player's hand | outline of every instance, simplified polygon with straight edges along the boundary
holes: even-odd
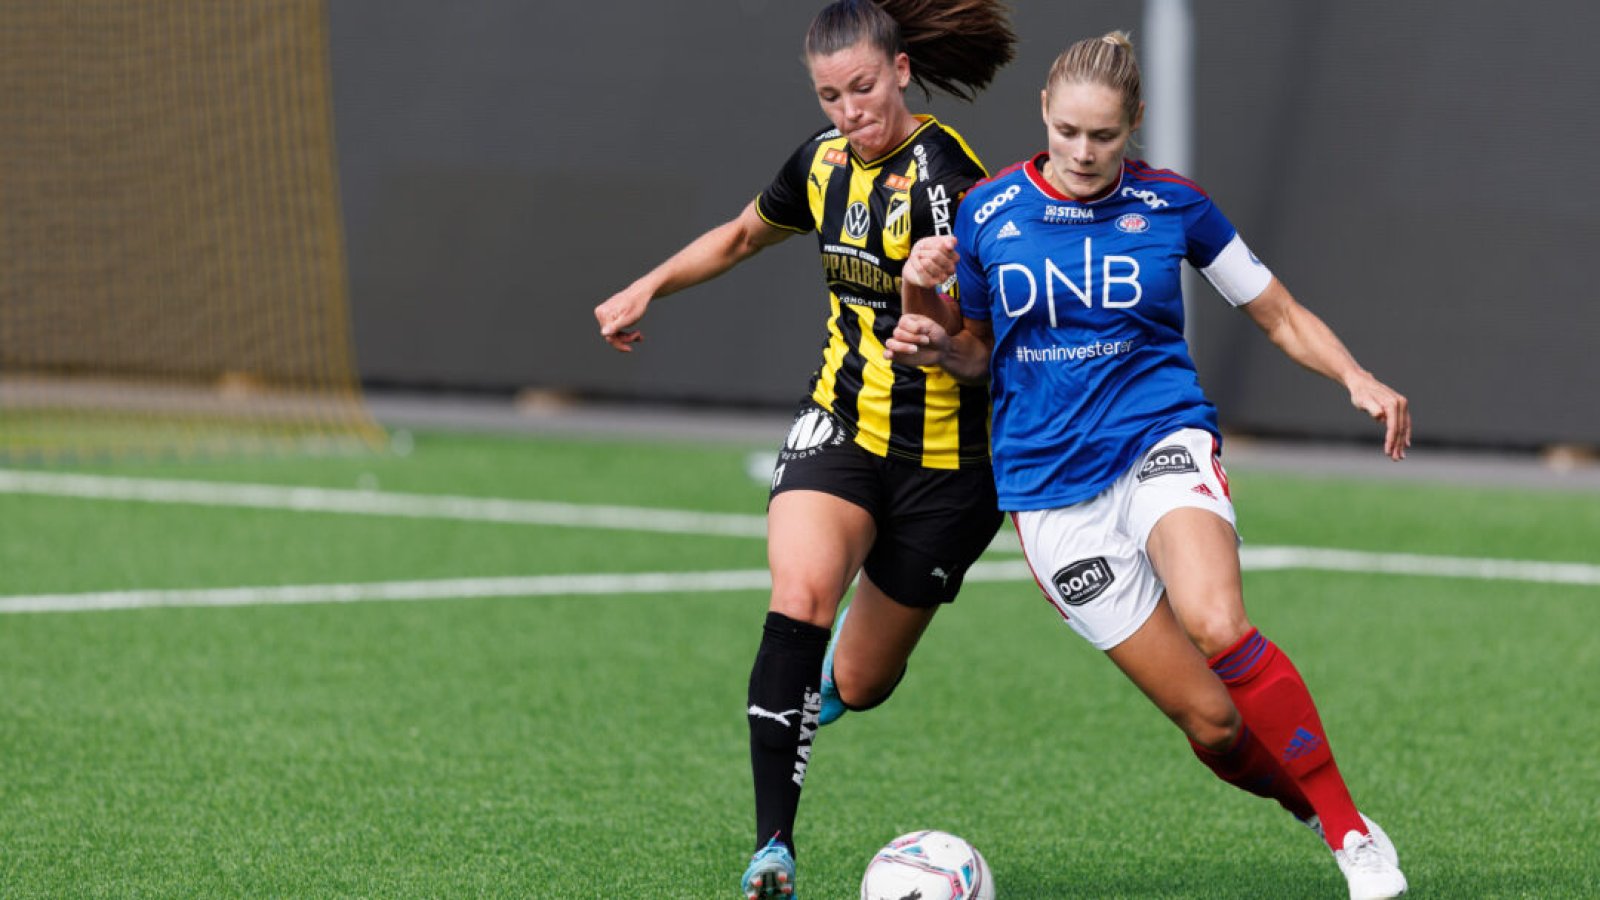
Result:
[[[1352,404],[1385,425],[1384,453],[1392,459],[1398,461],[1404,458],[1411,443],[1411,417],[1407,398],[1390,388],[1366,372],[1354,378],[1349,386]]]
[[[958,257],[955,237],[938,235],[921,238],[913,246],[902,270],[902,278],[914,286],[933,290],[944,283],[955,274]]]
[[[885,342],[885,358],[895,362],[918,366],[933,366],[939,364],[950,345],[950,337],[944,328],[932,319],[922,315],[906,314],[901,317],[891,338]]]
[[[651,298],[644,290],[635,286],[630,286],[597,306],[594,311],[602,338],[615,349],[621,352],[632,352],[631,344],[642,340],[642,332],[631,328],[643,317]]]

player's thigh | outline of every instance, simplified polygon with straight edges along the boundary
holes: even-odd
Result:
[[[894,460],[882,460],[879,465],[888,500],[878,516],[879,534],[864,564],[864,572],[884,595],[901,605],[917,608],[933,607],[954,601],[964,581],[966,572],[991,544],[1004,518],[998,509],[991,469],[985,466],[954,470],[931,469]]]
[[[1242,594],[1236,525],[1227,477],[1216,452],[1216,440],[1207,432],[1193,428],[1177,431],[1157,443],[1136,466],[1137,476],[1128,482],[1127,520],[1129,531],[1139,539],[1156,572],[1164,584],[1175,615],[1195,643],[1209,656],[1224,650],[1249,630]]]
[[[881,690],[893,684],[904,670],[913,651],[937,611],[938,606],[913,607],[897,602],[887,594],[864,572],[858,580],[846,626],[840,632],[834,658],[834,672],[841,685],[858,685]]]
[[[1146,548],[1152,563],[1166,584],[1171,605],[1189,637],[1207,657],[1223,652],[1247,632],[1250,627],[1243,600],[1241,575],[1235,533],[1229,524],[1205,510],[1187,508],[1174,510],[1163,517],[1152,531]]]
[[[876,529],[871,514],[856,503],[819,490],[790,490],[773,497],[768,509],[768,560],[773,582],[771,610],[824,627],[831,627],[838,604],[861,567],[874,538]]]
[[[1194,645],[1178,622],[1169,604],[1162,600],[1133,635],[1107,651],[1107,655],[1150,700],[1195,742],[1214,749],[1226,747],[1237,732],[1239,717],[1225,687],[1210,669],[1206,659]]]
[[[859,570],[877,535],[876,519],[884,496],[875,458],[849,440],[847,429],[829,412],[808,401],[802,404],[780,450],[771,485],[768,509],[768,560],[773,579],[772,609],[792,618],[826,627],[831,626],[838,604]]]
[[[1121,525],[1118,491],[1110,488],[1096,498],[1066,507],[1016,512],[1013,517],[1026,560],[1042,592],[1071,628],[1098,650],[1106,651],[1129,639],[1154,612],[1164,588],[1144,553]]]

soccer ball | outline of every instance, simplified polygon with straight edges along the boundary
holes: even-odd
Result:
[[[877,853],[868,865],[861,883],[860,900],[993,900],[995,893],[992,875],[987,863],[977,849],[962,838],[942,831],[926,830],[898,836]]]

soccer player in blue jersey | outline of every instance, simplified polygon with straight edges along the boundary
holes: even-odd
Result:
[[[1143,114],[1138,67],[1129,39],[1121,32],[1079,42],[1056,59],[1041,97],[1048,149],[973,188],[958,212],[954,237],[919,240],[904,270],[905,291],[924,294],[956,275],[964,324],[956,333],[929,317],[905,315],[885,352],[905,363],[938,363],[960,380],[989,381],[993,400],[993,461],[1001,508],[1012,512],[1030,566],[1041,588],[1069,625],[1107,655],[1188,736],[1195,754],[1224,781],[1278,802],[1325,838],[1355,898],[1394,897],[1407,889],[1393,846],[1377,826],[1358,812],[1336,765],[1311,695],[1289,658],[1250,623],[1243,604],[1235,517],[1222,464],[1216,412],[1202,392],[1184,339],[1180,267],[1186,259],[1294,361],[1343,385],[1352,403],[1384,425],[1384,453],[1399,461],[1411,440],[1407,400],[1361,367],[1329,328],[1298,302],[1255,256],[1209,197],[1190,180],[1126,157],[1126,147]]]
[[[832,125],[807,137],[768,186],[736,218],[709,231],[594,310],[603,339],[628,353],[641,336],[637,326],[653,300],[710,279],[792,234],[816,234],[827,285],[829,317],[823,359],[778,459],[768,506],[768,552],[773,584],[769,610],[749,681],[747,706],[756,812],[756,850],[739,883],[748,899],[793,896],[795,888],[794,824],[817,729],[845,711],[880,704],[896,686],[910,655],[939,607],[954,600],[967,569],[987,547],[1002,522],[988,459],[988,394],[983,386],[962,385],[940,369],[893,364],[881,351],[902,315],[901,269],[917,238],[949,232],[958,199],[987,172],[959,134],[933,117],[911,113],[904,92],[913,81],[969,100],[1011,56],[1014,39],[1001,0],[838,0],[817,13],[805,38],[805,59],[817,100]],[[961,318],[955,307],[919,295],[907,309],[930,313],[953,327]],[[854,581],[848,628],[836,612]]]

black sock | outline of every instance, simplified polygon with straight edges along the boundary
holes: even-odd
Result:
[[[769,611],[748,687],[751,757],[756,806],[757,850],[775,836],[793,849],[793,830],[800,796],[821,708],[820,675],[829,635],[829,630]]]

